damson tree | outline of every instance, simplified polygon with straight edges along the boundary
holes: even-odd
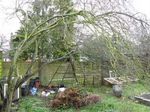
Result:
[[[98,59],[102,66],[102,76],[106,75],[105,67],[109,64],[106,64],[105,57],[109,58],[109,62],[113,68],[117,67],[119,61],[121,60],[128,65],[132,62],[138,62],[133,56],[131,61],[127,58],[126,59],[126,54],[129,53],[133,55],[132,48],[131,50],[132,45],[127,43],[131,43],[135,44],[130,37],[130,33],[132,33],[132,28],[137,26],[137,24],[141,24],[149,26],[146,22],[139,17],[129,12],[126,6],[126,0],[73,0],[73,5],[70,5],[71,2],[68,0],[45,0],[43,1],[39,0],[35,0],[31,6],[30,10],[25,11],[19,6],[16,10],[17,14],[20,11],[24,18],[20,18],[22,25],[16,36],[17,39],[13,41],[18,42],[14,45],[16,46],[12,58],[11,66],[9,71],[7,83],[8,83],[7,99],[3,102],[3,112],[10,112],[13,98],[14,92],[21,84],[29,79],[37,73],[43,66],[41,66],[35,70],[31,72],[29,72],[37,58],[42,59],[48,53],[53,60],[42,64],[42,65],[63,59],[70,55],[74,52],[74,46],[72,42],[74,35],[79,38],[75,38],[76,46],[80,49],[87,46],[95,49],[89,49],[88,56],[93,57]],[[26,52],[30,56],[31,51],[33,52],[32,63],[26,71],[21,80],[19,76],[16,81],[11,80],[11,76],[18,76],[17,69],[17,62],[20,58]],[[95,46],[89,44],[90,42],[84,43],[89,36],[89,41],[93,40],[92,42]],[[99,58],[99,51],[102,55]],[[100,47],[98,42],[101,42]],[[30,3],[29,1],[25,3]],[[1,93],[1,87],[0,91]]]

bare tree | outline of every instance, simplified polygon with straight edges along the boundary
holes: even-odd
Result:
[[[75,2],[77,8],[78,6],[78,10],[83,10],[86,12],[83,16],[79,18],[77,25],[76,24],[78,33],[77,35],[78,37],[77,41],[80,41],[81,47],[82,48],[86,48],[87,50],[84,49],[82,50],[85,56],[89,57],[93,59],[97,62],[101,63],[102,67],[102,78],[108,76],[108,70],[111,69],[116,70],[114,71],[120,70],[120,63],[124,63],[122,64],[127,66],[126,67],[128,71],[130,70],[130,71],[129,75],[133,70],[129,69],[135,69],[136,67],[136,73],[134,73],[138,75],[142,72],[141,68],[141,64],[140,60],[136,58],[134,46],[139,42],[138,37],[134,36],[135,28],[140,27],[138,26],[142,26],[144,27],[140,30],[144,29],[148,31],[148,27],[150,26],[145,17],[144,17],[140,14],[136,14],[135,12],[129,11],[131,10],[128,1],[120,0],[100,0],[102,1],[96,0],[93,1],[89,0],[82,0]],[[108,69],[109,65],[112,67]],[[134,68],[132,67],[137,66]],[[86,44],[89,43],[88,45]],[[110,63],[105,63],[108,62]]]

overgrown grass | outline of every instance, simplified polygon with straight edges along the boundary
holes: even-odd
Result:
[[[20,102],[19,107],[19,111],[17,112],[49,112],[49,110],[50,109],[46,108],[44,100],[40,99],[36,97],[25,97],[27,98],[23,98]]]
[[[84,91],[85,89],[87,92],[97,94],[101,96],[102,101],[96,104],[95,104],[80,108],[80,112],[150,112],[150,107],[139,104],[133,101],[128,98],[129,97],[141,94],[141,93],[146,92],[148,91],[147,86],[148,88],[148,85],[146,86],[141,83],[136,83],[138,84],[128,84],[125,86],[124,87],[123,97],[121,98],[117,98],[112,95],[112,91],[111,88],[103,86],[98,88],[99,87],[82,87]],[[19,106],[19,111],[17,112],[77,112],[77,110],[73,108],[66,109],[60,108],[62,109],[54,109],[56,110],[46,107],[46,103],[48,103],[43,99],[42,99],[35,97],[27,97],[23,99],[22,99]]]

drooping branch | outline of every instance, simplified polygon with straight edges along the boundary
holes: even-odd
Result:
[[[40,24],[34,29],[33,30],[23,42],[21,42],[15,54],[14,58],[14,62],[16,62],[16,60],[19,56],[19,54],[20,56],[22,52],[26,49],[38,38],[40,38],[40,36],[36,36],[39,34],[45,31],[54,29],[56,26],[57,28],[57,26],[62,19],[62,18],[66,17],[75,16],[79,15],[81,12],[81,11],[73,13],[69,14],[59,15],[53,17],[49,19],[48,19],[42,23]],[[46,27],[47,28],[42,28],[41,30],[37,30],[44,25],[46,23],[56,18],[61,18],[59,19]],[[26,44],[27,43],[29,44]]]

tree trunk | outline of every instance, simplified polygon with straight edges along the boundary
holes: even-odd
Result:
[[[38,59],[38,76],[41,82],[42,78],[42,69],[41,68],[42,64],[41,59]]]
[[[101,60],[101,85],[104,85],[104,78],[109,77],[109,67],[108,60],[105,60],[103,57]]]
[[[74,58],[71,54],[70,56],[70,59],[69,59],[72,69],[74,77],[77,83],[78,83],[78,80],[77,79],[75,66]]]
[[[11,112],[11,108],[13,96],[14,91],[13,93],[13,91],[9,91],[7,95],[7,97],[6,101],[3,102],[3,108],[2,112]]]

